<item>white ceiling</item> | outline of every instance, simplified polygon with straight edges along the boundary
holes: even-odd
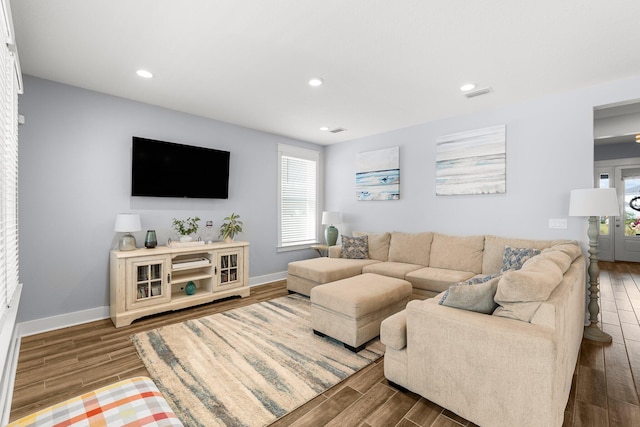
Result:
[[[526,1],[492,0],[131,0],[12,0],[11,5],[21,66],[25,74],[316,143],[331,144],[446,117],[493,108],[519,101],[640,74],[640,0],[548,0]],[[468,100],[459,90],[461,84],[471,81],[494,92]],[[156,74],[152,80],[143,80],[134,73],[141,67]],[[307,85],[308,78],[321,76],[326,84],[315,89]],[[345,132],[335,134],[318,130],[322,126],[347,128]]]

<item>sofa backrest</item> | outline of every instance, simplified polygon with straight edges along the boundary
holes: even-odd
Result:
[[[391,236],[388,261],[395,262],[400,262],[425,266],[429,266],[433,235],[434,233],[430,232],[416,233],[406,233],[393,231]]]
[[[563,243],[569,243],[572,241],[566,240],[535,240],[523,239],[507,238],[490,235],[486,235],[484,241],[484,252],[482,258],[482,274],[493,274],[499,272],[503,265],[503,258],[505,247],[508,246],[515,248],[529,248],[542,250]]]
[[[431,253],[429,267],[457,270],[472,272],[478,274],[482,272],[483,253],[484,243],[484,236],[454,236],[437,233],[434,233],[433,240],[431,247]]]
[[[577,242],[569,240],[540,240],[508,238],[491,235],[469,236],[456,236],[430,232],[408,233],[394,231],[377,233],[356,231],[353,236],[368,236],[369,259],[381,261],[401,262],[438,268],[467,271],[485,275],[497,273],[502,269],[505,246],[516,248],[529,248],[543,250],[557,245]],[[329,252],[329,257],[340,257],[341,246],[331,246]]]
[[[369,259],[379,260],[384,262],[388,261],[389,251],[390,247],[391,233],[387,232],[381,233],[364,232],[354,231],[352,236],[356,237],[367,236],[368,242]]]

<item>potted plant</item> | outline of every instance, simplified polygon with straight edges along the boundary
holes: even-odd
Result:
[[[179,220],[175,218],[173,220],[173,226],[180,236],[180,241],[184,242],[193,240],[193,237],[190,235],[197,232],[199,227],[197,222],[201,220],[197,216],[193,218],[190,217],[185,220]]]
[[[219,230],[220,234],[219,235],[224,241],[228,242],[233,241],[236,234],[242,232],[242,228],[243,222],[239,220],[240,216],[233,213],[224,219],[225,222],[221,225]]]

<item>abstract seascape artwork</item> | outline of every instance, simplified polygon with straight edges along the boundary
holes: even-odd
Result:
[[[357,154],[356,163],[356,199],[360,201],[381,200],[399,200],[400,194],[399,147],[384,149],[360,153]]]
[[[446,135],[437,138],[436,151],[436,195],[465,195],[504,194],[506,190],[506,125],[499,125],[486,128]]]

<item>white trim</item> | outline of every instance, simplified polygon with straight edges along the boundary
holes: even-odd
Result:
[[[104,306],[91,309],[79,311],[23,322],[19,323],[20,333],[23,337],[76,325],[109,318],[110,316],[109,306]]]
[[[0,346],[3,350],[0,356],[0,404],[1,414],[0,425],[4,426],[8,423],[11,406],[17,364],[20,346],[20,339],[19,326],[15,322],[17,314],[22,287],[22,283],[19,283],[14,293],[13,298],[9,306],[9,310],[5,314],[6,316],[0,327]],[[6,353],[3,351],[6,347]]]
[[[255,286],[262,285],[282,280],[286,279],[287,275],[287,271],[282,271],[284,272],[279,272],[261,276],[254,277],[249,279],[249,287]]]

